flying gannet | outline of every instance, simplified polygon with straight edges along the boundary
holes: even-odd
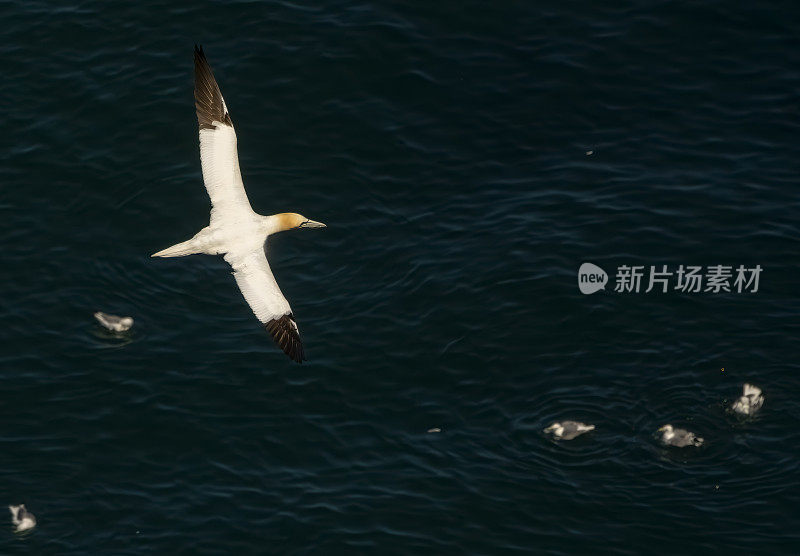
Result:
[[[117,332],[124,332],[128,330],[133,326],[134,322],[133,317],[122,317],[105,313],[99,311],[94,313],[94,316],[101,325],[110,331]]]
[[[25,504],[14,506],[16,505],[10,505],[8,507],[12,516],[12,522],[16,527],[16,532],[22,532],[31,529],[36,526],[36,519],[34,515],[26,509]]]
[[[659,428],[657,431],[663,433],[661,439],[663,444],[676,447],[699,446],[703,444],[704,439],[685,429],[675,428],[670,424],[666,424]]]
[[[595,426],[569,420],[561,422],[555,422],[543,430],[544,433],[552,433],[552,435],[555,439],[564,440],[570,440],[575,438],[580,435],[595,429]]]
[[[764,398],[761,389],[751,384],[745,383],[743,386],[743,395],[733,404],[731,408],[733,411],[742,415],[752,415],[761,408],[764,402]]]
[[[194,57],[196,114],[199,126],[200,155],[204,182],[212,204],[210,223],[191,239],[155,253],[152,257],[179,257],[194,254],[222,255],[233,269],[234,277],[247,303],[279,347],[293,360],[299,363],[306,359],[298,328],[288,302],[281,292],[267,261],[265,243],[268,236],[282,231],[300,228],[318,228],[326,226],[296,213],[283,213],[267,216],[256,214],[251,207],[243,185],[238,159],[236,134],[225,102],[202,48],[195,46]]]

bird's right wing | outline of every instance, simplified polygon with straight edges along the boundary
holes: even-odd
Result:
[[[292,360],[301,363],[305,358],[302,342],[288,302],[281,292],[268,263],[264,249],[259,249],[247,252],[228,252],[224,258],[233,268],[236,281],[244,297],[256,316],[276,343]]]
[[[204,182],[212,203],[211,220],[220,219],[236,219],[240,215],[250,215],[252,210],[244,188],[239,166],[236,134],[230,116],[218,85],[202,49],[195,46],[194,56],[195,68],[195,105],[199,128],[200,152]]]

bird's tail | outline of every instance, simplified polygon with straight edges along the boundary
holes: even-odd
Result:
[[[704,439],[701,437],[695,437],[693,442],[694,446],[700,446],[704,443]]]
[[[180,257],[194,254],[200,252],[196,249],[194,238],[186,241],[172,246],[151,255],[151,257]]]
[[[586,432],[595,430],[595,425],[579,425],[578,429],[583,432]]]

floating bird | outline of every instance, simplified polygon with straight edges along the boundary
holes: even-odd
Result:
[[[239,167],[236,134],[226,105],[203,50],[195,46],[194,56],[196,113],[199,125],[200,155],[204,182],[212,204],[210,223],[191,239],[155,253],[152,257],[179,257],[194,254],[222,255],[233,269],[233,275],[247,303],[279,347],[293,360],[299,363],[306,359],[298,328],[289,304],[281,292],[266,258],[265,243],[268,236],[282,231],[303,228],[323,228],[325,224],[311,220],[297,213],[283,213],[267,216],[256,214],[251,207],[244,188]]]
[[[15,506],[10,504],[8,507],[12,516],[12,522],[16,527],[16,532],[22,532],[31,529],[36,526],[36,519],[34,515],[26,509],[25,504]]]
[[[123,332],[129,330],[133,325],[134,321],[132,317],[122,317],[105,313],[99,311],[94,313],[94,316],[100,324],[110,331],[119,332]]]
[[[658,429],[658,432],[663,432],[661,439],[663,444],[676,447],[699,446],[703,444],[704,439],[695,435],[694,433],[680,428],[676,429],[670,424],[666,424]]]
[[[743,386],[743,395],[732,405],[731,409],[735,412],[744,415],[752,415],[762,407],[764,400],[761,389],[751,384],[745,383]]]
[[[551,433],[555,439],[571,440],[580,435],[595,429],[595,425],[589,425],[574,421],[567,420],[562,422],[555,422],[543,430],[544,433]]]

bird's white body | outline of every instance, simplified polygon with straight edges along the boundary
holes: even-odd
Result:
[[[288,302],[280,291],[266,258],[265,243],[269,235],[290,229],[324,227],[324,224],[310,220],[297,213],[284,213],[267,216],[259,215],[253,211],[245,191],[239,166],[236,134],[224,100],[202,49],[195,48],[195,95],[203,179],[212,204],[209,224],[189,240],[155,253],[153,257],[179,257],[194,254],[222,255],[231,266],[238,286],[256,316],[288,356],[299,363],[305,358],[298,330]]]
[[[263,248],[265,241],[269,235],[278,231],[274,222],[270,222],[273,216],[263,216],[251,211],[250,215],[244,214],[236,219],[217,219],[208,226],[204,228],[189,240],[152,255],[164,257],[194,254],[223,255],[230,252],[247,252]]]
[[[764,402],[764,398],[761,389],[751,384],[747,383],[743,385],[743,395],[732,405],[731,409],[738,414],[747,416],[752,415],[762,407]]]
[[[24,504],[19,505],[9,505],[8,508],[12,515],[12,522],[15,526],[15,532],[21,532],[32,529],[36,526],[36,517],[30,512],[28,512]]]
[[[676,447],[699,446],[703,445],[704,439],[695,435],[694,433],[684,429],[674,428],[670,423],[659,428],[658,431],[662,433],[661,440],[663,444]]]
[[[94,316],[99,323],[107,329],[114,332],[124,332],[128,330],[133,326],[134,322],[133,317],[121,317],[105,313],[99,311],[94,313]]]
[[[570,440],[575,438],[580,435],[595,429],[595,425],[590,425],[574,421],[567,420],[562,422],[555,422],[546,428],[543,432],[552,434],[555,439],[564,440]]]

